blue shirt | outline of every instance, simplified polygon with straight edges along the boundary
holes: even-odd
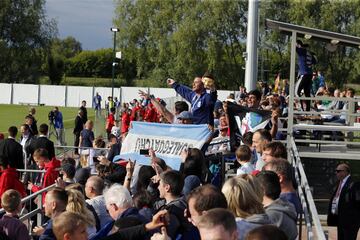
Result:
[[[312,74],[312,65],[316,63],[316,61],[312,54],[304,48],[300,48],[296,47],[296,51],[298,56],[299,76],[300,75]]]
[[[279,198],[283,200],[285,200],[293,204],[296,210],[297,214],[301,214],[302,212],[302,207],[298,194],[295,192],[288,192],[286,193],[281,193]]]
[[[95,95],[97,96],[94,96],[93,100],[94,104],[94,108],[96,109],[100,109],[101,107],[101,103],[102,99],[100,95]]]
[[[54,127],[57,128],[62,129],[64,128],[63,121],[63,117],[61,112],[59,110],[56,114],[55,112],[54,123]]]
[[[179,84],[175,82],[172,86],[178,94],[179,94],[189,102],[191,103],[191,111],[193,115],[193,124],[207,124],[214,125],[214,121],[213,112],[215,103],[217,99],[217,93],[216,91],[209,93],[205,91],[200,95],[198,95],[193,91],[189,88],[183,85]]]
[[[44,233],[39,237],[39,240],[56,240],[56,238],[52,230],[52,219],[50,219],[47,223],[47,225],[46,225]]]
[[[83,129],[80,134],[80,135],[82,138],[82,142],[81,147],[91,147],[93,146],[94,136],[94,135],[93,131],[91,131],[87,129]]]

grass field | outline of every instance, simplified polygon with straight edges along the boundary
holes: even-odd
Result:
[[[25,120],[25,117],[28,113],[30,106],[24,105],[8,105],[0,104],[0,132],[5,134],[7,137],[7,129],[11,126],[17,126],[19,130],[21,124],[23,124]],[[65,140],[68,145],[73,145],[74,137],[72,132],[74,127],[74,121],[78,111],[78,108],[64,107],[59,107],[59,110],[62,112],[65,131]],[[35,117],[37,120],[37,125],[38,127],[43,123],[49,124],[48,117],[48,113],[54,108],[50,106],[36,106],[36,112]],[[96,136],[105,136],[104,123],[104,118],[100,119],[95,119],[95,128],[94,132]],[[92,109],[88,109],[88,118],[92,120],[95,118],[94,112]],[[52,134],[51,139],[52,141],[56,142],[56,138]],[[18,138],[21,136],[18,134]]]

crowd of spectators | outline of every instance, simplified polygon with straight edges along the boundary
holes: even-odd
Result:
[[[26,118],[21,128],[21,139],[17,139],[17,127],[9,127],[8,138],[0,141],[0,183],[1,205],[6,213],[0,220],[0,233],[10,239],[30,239],[29,231],[37,239],[150,239],[154,240],[175,239],[296,239],[298,235],[297,221],[302,209],[294,180],[294,171],[287,159],[287,148],[279,141],[285,137],[277,130],[287,123],[279,118],[287,115],[289,87],[287,79],[272,86],[262,83],[261,90],[246,91],[242,86],[237,94],[230,94],[225,102],[218,101],[213,76],[207,74],[194,79],[192,89],[171,79],[167,80],[168,84],[187,101],[177,101],[174,106],[167,106],[164,101],[143,91],[139,91],[140,98],[121,105],[110,97],[105,105],[107,138],[96,137],[93,132],[94,122],[87,117],[86,102],[82,102],[75,120],[74,134],[76,147],[81,147],[81,151],[75,150],[75,159],[63,156],[59,159],[55,155],[54,144],[48,137],[49,125],[41,124],[38,131],[34,108]],[[131,160],[112,162],[113,158],[120,153],[122,141],[126,138],[132,121],[138,121],[179,124],[206,124],[213,133],[203,149],[190,148],[183,151],[181,169],[172,169],[149,148],[150,166],[137,164]],[[228,108],[229,102],[253,109],[271,110],[271,117],[268,125],[253,132],[249,131],[242,135],[242,143],[234,153],[233,176],[219,184],[213,183],[217,173],[208,157],[215,153],[231,153]],[[33,203],[22,205],[19,199],[54,184],[54,188],[42,194],[45,222],[38,226],[25,226],[18,218],[23,209],[31,210]],[[346,104],[338,102],[315,102],[314,109],[335,108],[345,108]],[[339,94],[340,90],[333,91],[324,83],[320,83],[315,95]],[[97,93],[94,99],[95,113],[101,118],[101,96]],[[40,173],[20,173],[15,170],[26,168],[45,170]],[[349,88],[344,95],[351,97],[355,92]],[[340,118],[330,120],[339,122]]]

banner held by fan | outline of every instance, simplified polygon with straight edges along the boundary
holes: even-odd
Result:
[[[113,161],[118,161],[122,159],[127,160],[127,159],[136,160],[138,164],[150,165],[150,158],[144,155],[140,155],[140,149],[153,149],[157,157],[164,159],[167,165],[174,169],[179,169],[181,162],[181,153],[184,149],[193,148],[201,149],[210,136],[211,132],[206,124],[197,125],[191,124],[166,124],[142,122],[132,122],[132,126],[122,145],[121,154],[115,157]]]

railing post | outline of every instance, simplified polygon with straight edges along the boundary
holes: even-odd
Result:
[[[296,44],[297,32],[293,30],[292,34],[291,49],[291,55],[290,76],[290,86],[288,112],[288,116],[287,137],[287,143],[288,157],[288,161],[291,162],[291,153],[290,155],[292,143],[291,141],[293,134],[293,125],[294,109],[294,105],[295,85],[295,75],[296,55]]]
[[[38,214],[37,215],[37,226],[41,226],[42,224],[43,217],[42,214],[42,210],[43,206],[42,201],[42,194],[40,194],[36,197],[37,207],[40,210]]]
[[[350,100],[349,99],[348,106],[348,113],[347,118],[346,120],[349,126],[354,126],[355,118],[355,116],[350,115],[353,114],[355,109],[355,102],[354,102]],[[353,132],[349,132],[351,131],[347,132],[347,137],[350,142],[354,141],[353,140],[354,135]]]

